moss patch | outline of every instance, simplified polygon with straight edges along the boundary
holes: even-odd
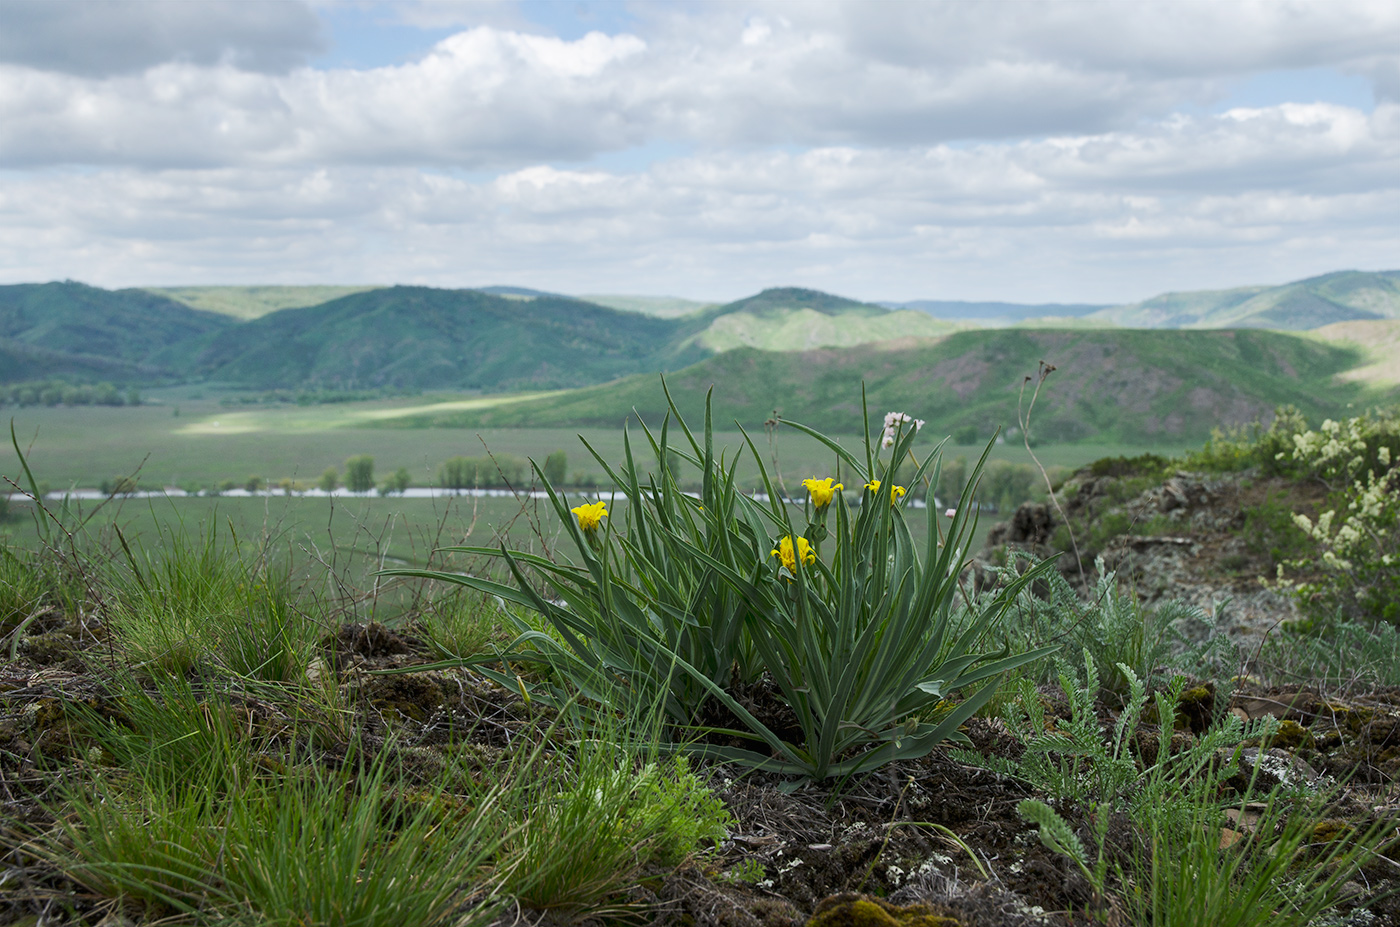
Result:
[[[823,900],[807,923],[807,927],[961,927],[960,921],[941,915],[933,908],[927,905],[896,906],[877,898],[853,894],[834,895]]]

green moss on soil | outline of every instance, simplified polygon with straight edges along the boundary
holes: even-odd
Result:
[[[829,897],[821,902],[805,927],[961,927],[960,922],[955,919],[941,915],[927,905],[896,906],[877,898],[862,895],[844,894]]]

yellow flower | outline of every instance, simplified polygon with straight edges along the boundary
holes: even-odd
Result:
[[[577,516],[580,528],[584,531],[590,533],[597,529],[602,519],[607,516],[606,503],[601,500],[595,503],[585,504],[574,508],[570,511]]]
[[[792,536],[785,536],[780,539],[778,548],[772,550],[771,554],[778,557],[783,565],[791,572],[796,573],[796,561],[799,557],[806,564],[815,563],[816,557],[806,537],[800,537],[796,538],[797,550],[796,556],[794,556],[794,544]]]
[[[833,478],[818,479],[814,478],[803,479],[802,484],[808,491],[814,507],[819,510],[828,506],[832,501],[836,491],[844,489],[843,484],[837,483],[833,486]]]
[[[902,486],[896,485],[891,488],[891,505],[895,504],[899,498],[903,497],[906,493],[906,488]],[[881,483],[880,479],[873,479],[865,484],[865,488],[869,489],[873,494],[878,495],[880,491]]]

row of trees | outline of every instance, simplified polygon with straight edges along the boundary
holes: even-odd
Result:
[[[0,386],[0,403],[25,407],[39,405],[52,407],[60,405],[76,406],[83,405],[121,406],[130,405],[140,405],[142,401],[139,390],[134,386],[124,390],[109,382],[94,384],[74,384],[59,380],[43,380],[18,383]]]
[[[527,459],[505,454],[481,457],[455,456],[438,467],[437,482],[440,487],[454,490],[520,487],[530,484]],[[1023,502],[1041,497],[1043,482],[1038,472],[1028,464],[994,461],[985,467],[974,501],[1007,513]],[[412,484],[411,474],[402,466],[377,484],[374,457],[365,453],[347,458],[342,468],[328,467],[315,482],[316,487],[328,493],[342,486],[355,493],[376,491],[383,495],[402,493]],[[944,504],[957,504],[968,478],[969,464],[967,458],[960,456],[945,461],[935,493]],[[587,487],[595,482],[590,477],[575,475],[569,480],[565,451],[550,453],[541,468],[553,486]],[[220,493],[241,488],[253,493],[273,487],[291,494],[305,487],[288,478],[274,484],[255,474],[242,481],[229,479],[215,487]],[[138,487],[131,477],[118,477],[101,483],[102,492],[121,494],[135,492]],[[901,468],[895,480],[903,486],[913,478],[912,465]],[[673,468],[679,468],[679,459],[671,462]]]
[[[389,398],[422,395],[422,390],[386,387],[372,390],[345,390],[323,389],[293,390],[284,389],[270,390],[259,393],[244,393],[222,397],[219,404],[225,407],[256,405],[295,404],[303,406],[355,402]]]
[[[501,488],[509,486],[519,486],[528,480],[528,461],[515,455],[503,454],[493,456],[479,457],[457,456],[445,461],[438,469],[438,483],[441,487],[455,490],[478,488]],[[545,477],[555,486],[564,486],[567,478],[567,457],[564,451],[558,450],[548,456],[542,466]]]
[[[352,492],[367,492],[376,488],[374,473],[374,457],[363,453],[346,459],[344,466],[344,486]],[[382,483],[378,486],[381,496],[404,492],[411,483],[411,476],[406,468],[400,467]],[[333,465],[324,471],[318,481],[318,487],[327,492],[335,490],[340,483],[340,474]]]

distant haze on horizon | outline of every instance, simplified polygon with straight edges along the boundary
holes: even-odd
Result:
[[[416,284],[452,288],[510,284],[563,293],[663,294],[719,303],[788,284],[869,300],[947,300],[1123,304],[1174,291],[1276,284],[1343,269],[1382,270],[1400,266],[1400,5],[1385,2],[1043,3],[638,3],[415,0],[393,3],[209,0],[193,3],[0,0],[0,284],[71,278],[105,287],[284,284]]]

